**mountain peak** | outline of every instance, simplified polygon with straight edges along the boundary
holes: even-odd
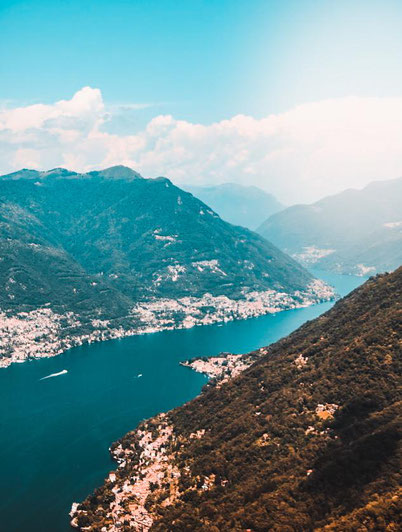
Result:
[[[97,172],[97,175],[108,178],[127,179],[144,179],[139,173],[128,167],[123,165],[116,165]]]
[[[39,177],[40,176],[40,172],[36,170],[24,168],[20,170],[1,176],[2,181],[3,180],[8,180],[29,179],[35,179]]]
[[[78,175],[77,172],[71,171],[62,167],[55,167],[57,168],[49,169],[51,170],[41,172],[41,176],[44,177],[52,176],[55,177],[62,177],[73,176]]]

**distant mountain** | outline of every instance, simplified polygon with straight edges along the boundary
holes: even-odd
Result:
[[[347,190],[339,194],[327,197],[311,205],[294,205],[270,217],[257,230],[260,234],[291,255],[305,265],[313,264],[317,267],[342,273],[349,273],[365,275],[385,271],[392,271],[402,263],[402,178],[372,183],[362,190]]]
[[[79,343],[146,331],[193,325],[250,316],[311,303],[332,296],[332,292],[292,259],[255,233],[226,223],[212,210],[198,199],[176,187],[167,178],[145,179],[129,168],[116,167],[81,175],[59,168],[45,172],[23,170],[0,178],[0,281],[5,289],[0,292],[0,342],[1,366],[14,360],[55,354]]]
[[[82,530],[114,530],[121,522],[124,530],[187,531],[312,531],[399,530],[401,508],[401,438],[400,411],[402,267],[391,274],[384,274],[370,280],[339,302],[324,315],[304,325],[289,336],[272,345],[245,356],[238,355],[238,365],[244,372],[226,382],[211,382],[199,397],[183,406],[145,421],[111,446],[111,454],[119,464],[100,487],[81,504],[72,506],[73,526]],[[224,367],[229,367],[236,355],[226,355]]]
[[[254,186],[243,186],[231,183],[227,183],[215,186],[196,186],[184,185],[183,188],[211,207],[216,212],[225,220],[233,224],[243,226],[248,228],[254,230],[269,216],[285,208],[274,196]]]

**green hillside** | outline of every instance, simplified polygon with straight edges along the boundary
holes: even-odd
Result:
[[[9,320],[0,331],[0,354],[5,343],[27,338],[27,342],[17,348],[19,358],[44,355],[47,349],[50,354],[81,342],[127,334],[140,330],[155,330],[262,314],[272,308],[282,309],[312,303],[333,296],[326,287],[317,283],[303,267],[260,236],[246,229],[230,225],[198,199],[176,187],[167,178],[145,179],[129,168],[114,167],[101,171],[79,174],[60,168],[45,172],[23,170],[0,178],[0,280],[6,288],[0,296],[0,310],[10,316],[23,312],[33,312],[44,307],[50,312],[46,327],[51,327],[54,347],[44,344],[39,353],[34,329],[24,330],[26,323],[15,325]],[[57,332],[51,323],[63,323],[66,313],[72,314],[68,328],[57,325]],[[69,337],[59,346],[60,335]],[[39,335],[43,340],[44,330]]]

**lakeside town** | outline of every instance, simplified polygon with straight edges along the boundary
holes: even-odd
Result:
[[[247,354],[220,353],[219,355],[210,357],[197,357],[187,361],[180,362],[180,365],[190,368],[195,371],[208,376],[209,378],[208,384],[219,387],[229,380],[236,377],[248,368],[259,357],[268,353],[270,348],[264,347]]]
[[[153,523],[153,516],[148,510],[147,499],[158,491],[164,491],[164,505],[170,504],[178,497],[178,480],[181,474],[174,462],[177,454],[172,450],[177,442],[175,434],[166,414],[162,413],[141,425],[137,430],[126,436],[127,441],[116,443],[110,450],[111,455],[118,465],[117,470],[110,472],[103,491],[108,494],[109,503],[100,505],[98,511],[99,529],[112,532],[127,528],[146,531],[150,529]],[[74,502],[70,511],[71,527],[83,530],[87,521],[87,511],[82,504]],[[167,490],[163,487],[169,486]]]
[[[88,322],[73,312],[58,313],[47,307],[14,314],[4,311],[0,312],[0,368],[4,368],[15,362],[21,362],[31,359],[55,356],[73,347],[89,343],[166,330],[186,328],[260,316],[266,314],[304,307],[335,298],[335,290],[321,280],[314,279],[305,291],[296,291],[292,294],[272,290],[247,292],[243,290],[243,299],[234,300],[226,296],[215,296],[205,293],[201,298],[185,297],[177,299],[157,299],[139,303],[132,308],[130,315],[124,318],[124,324],[111,320],[93,319]]]

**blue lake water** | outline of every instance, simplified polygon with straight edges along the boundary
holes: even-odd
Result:
[[[7,532],[65,532],[70,530],[68,515],[72,502],[81,500],[96,488],[115,465],[109,457],[108,448],[111,443],[133,428],[143,419],[182,404],[196,396],[206,382],[207,378],[179,365],[180,361],[200,355],[213,355],[223,351],[243,353],[274,342],[330,308],[333,303],[325,303],[315,306],[221,325],[216,325],[138,336],[79,347],[57,357],[16,364],[0,371],[0,530]],[[333,284],[342,297],[363,282],[363,278],[322,273],[318,276]],[[68,370],[57,376],[42,380],[46,376],[59,373]]]

